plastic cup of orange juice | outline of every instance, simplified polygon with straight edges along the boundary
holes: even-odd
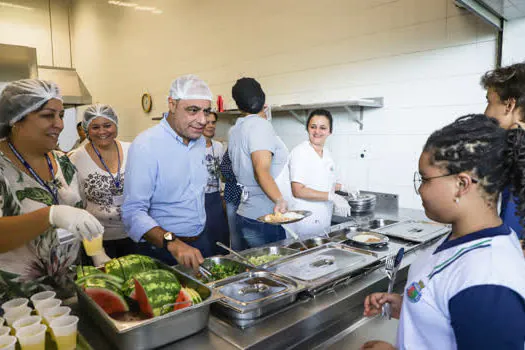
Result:
[[[0,336],[0,349],[3,350],[15,350],[17,339],[16,337],[7,335],[3,335],[5,336]]]
[[[83,244],[85,251],[88,256],[94,256],[99,254],[103,252],[103,236],[104,235],[100,234],[90,239],[92,240],[83,239]]]
[[[79,318],[75,316],[65,316],[53,320],[50,324],[54,338],[56,342],[58,350],[72,350],[76,349],[77,341],[77,330]]]
[[[38,293],[37,293],[31,296],[30,299],[33,304],[33,305],[36,309],[37,304],[38,304],[46,300],[53,299],[55,298],[56,294],[54,291],[46,291]]]
[[[21,328],[17,333],[17,337],[21,347],[21,350],[45,350],[45,338],[47,327],[42,324],[37,324],[27,327]]]
[[[21,318],[26,317],[31,315],[32,309],[29,307],[25,306],[24,308],[19,308],[5,313],[4,316],[6,320],[8,325],[10,326],[17,320]]]
[[[41,302],[36,305],[36,309],[39,315],[43,316],[44,311],[47,310],[55,308],[60,306],[62,302],[61,300],[53,298],[54,299],[49,299]]]
[[[17,298],[8,301],[2,304],[2,306],[1,306],[5,313],[6,313],[27,307],[28,303],[29,303],[29,299],[25,298]]]
[[[43,313],[44,320],[49,324],[55,319],[62,317],[69,316],[71,311],[71,308],[67,306],[60,306],[58,307],[44,310]]]
[[[21,329],[27,327],[32,326],[36,324],[40,324],[42,320],[42,316],[25,316],[27,317],[20,318],[17,320],[13,322],[12,326],[15,330],[17,332]]]

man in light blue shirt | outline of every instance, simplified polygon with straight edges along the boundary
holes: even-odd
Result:
[[[122,207],[122,217],[130,238],[139,243],[139,251],[144,254],[158,258],[171,265],[178,263],[197,269],[203,261],[203,257],[211,254],[211,240],[202,234],[205,224],[204,193],[207,180],[207,172],[205,162],[205,152],[206,142],[202,135],[206,122],[206,118],[211,109],[212,94],[205,82],[192,75],[177,78],[172,84],[168,98],[169,110],[159,124],[141,133],[134,141],[129,150],[125,174],[124,203]]]

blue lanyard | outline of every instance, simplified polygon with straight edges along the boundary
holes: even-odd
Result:
[[[37,182],[43,187],[52,195],[54,204],[59,204],[58,199],[58,188],[55,186],[52,188],[42,179],[30,165],[22,156],[16,149],[12,143],[8,140],[8,145],[14,154],[30,173]],[[48,155],[45,154],[50,174],[53,182],[55,178],[55,175],[51,161]]]
[[[113,176],[111,172],[100,153],[99,152],[92,142],[91,143],[93,150],[94,150],[105,169],[109,174],[112,179],[116,189],[120,189],[121,185],[121,174],[120,172],[121,168],[120,155],[118,145],[115,140],[115,145],[117,150],[118,164],[118,169],[117,173],[116,178]]]

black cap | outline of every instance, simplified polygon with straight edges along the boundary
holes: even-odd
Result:
[[[245,112],[252,113],[259,113],[263,109],[265,101],[265,94],[260,85],[255,79],[251,78],[240,78],[232,88],[232,96],[240,110]]]

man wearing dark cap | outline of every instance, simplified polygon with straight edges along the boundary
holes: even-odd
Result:
[[[256,221],[258,217],[273,212],[286,212],[288,204],[284,197],[275,180],[284,173],[288,174],[287,162],[288,158],[288,149],[276,134],[265,111],[265,95],[259,83],[254,78],[243,78],[238,80],[232,89],[232,96],[244,116],[238,119],[235,125],[230,131],[228,152],[231,160],[233,171],[239,183],[243,188],[243,196],[237,212],[236,221],[236,234],[241,237],[232,237],[232,248],[239,250],[259,246],[286,238],[285,232],[281,226],[266,224]]]

